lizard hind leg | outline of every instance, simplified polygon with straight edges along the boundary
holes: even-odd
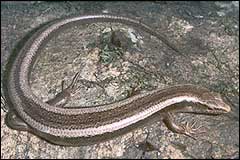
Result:
[[[26,123],[20,118],[19,117],[14,111],[10,110],[9,110],[5,118],[5,123],[6,121],[7,126],[15,130],[25,131],[29,131],[31,130],[27,123]]]

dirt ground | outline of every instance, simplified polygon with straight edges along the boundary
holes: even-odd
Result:
[[[36,2],[1,2],[1,91],[2,89],[2,75],[9,56],[24,37],[40,25],[55,19],[71,15],[106,14],[106,13],[138,19],[154,28],[158,32],[167,37],[174,46],[179,50],[181,54],[177,53],[169,48],[161,41],[137,29],[124,25],[109,23],[102,23],[79,26],[68,28],[51,39],[42,50],[31,77],[31,86],[34,93],[44,101],[53,98],[61,89],[62,79],[68,84],[76,72],[80,72],[82,78],[87,80],[85,85],[79,84],[79,89],[67,106],[82,105],[86,106],[108,103],[128,97],[132,92],[134,87],[142,92],[177,84],[189,83],[203,86],[221,94],[231,103],[232,111],[226,115],[214,116],[183,114],[176,114],[175,119],[179,122],[196,120],[200,124],[207,128],[207,132],[198,136],[196,140],[186,136],[173,133],[164,126],[163,122],[150,123],[124,135],[102,143],[87,146],[71,147],[64,147],[51,144],[29,133],[16,131],[8,128],[5,123],[6,112],[1,108],[1,159],[30,158],[77,158],[81,159],[98,158],[127,158],[136,159],[159,158],[163,159],[172,158],[239,158],[239,1],[225,2],[169,2],[165,1],[137,2],[49,2],[34,1]],[[128,35],[126,51],[111,49],[107,44],[111,30],[116,31],[120,30]]]

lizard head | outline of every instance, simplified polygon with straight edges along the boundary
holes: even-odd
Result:
[[[211,92],[204,92],[201,96],[201,104],[202,104],[207,107],[207,112],[210,114],[218,114],[227,113],[231,111],[231,107],[230,106],[226,101],[227,100],[223,98],[225,97],[222,97],[219,93]]]

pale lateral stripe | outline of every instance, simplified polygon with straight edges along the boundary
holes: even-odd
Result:
[[[42,131],[43,132],[56,136],[65,137],[87,137],[99,135],[109,132],[112,132],[128,126],[146,118],[166,107],[176,103],[179,103],[184,101],[196,103],[201,103],[197,97],[181,96],[178,97],[175,97],[164,101],[147,109],[144,111],[140,112],[137,114],[132,116],[113,123],[97,127],[97,128],[92,127],[94,128],[76,129],[72,130],[66,129],[57,129],[45,126],[40,123],[37,122],[31,118],[26,114],[24,116],[28,117],[30,125],[35,128]]]

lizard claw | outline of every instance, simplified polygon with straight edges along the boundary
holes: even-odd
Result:
[[[200,129],[204,127],[202,125],[196,126],[197,122],[198,121],[193,121],[191,124],[188,122],[184,124],[186,125],[182,126],[184,130],[183,134],[184,134],[194,139],[195,140],[196,140],[198,139],[193,136],[195,135],[205,133],[206,133],[206,130],[204,129]]]
[[[80,75],[80,73],[78,71],[73,78],[71,83],[68,87],[72,89],[74,88],[77,81]]]
[[[79,78],[80,74],[78,71],[73,78],[71,84],[65,89],[64,88],[64,81],[62,81],[62,90],[70,90],[68,91],[70,92],[74,92],[75,90],[76,83]]]

